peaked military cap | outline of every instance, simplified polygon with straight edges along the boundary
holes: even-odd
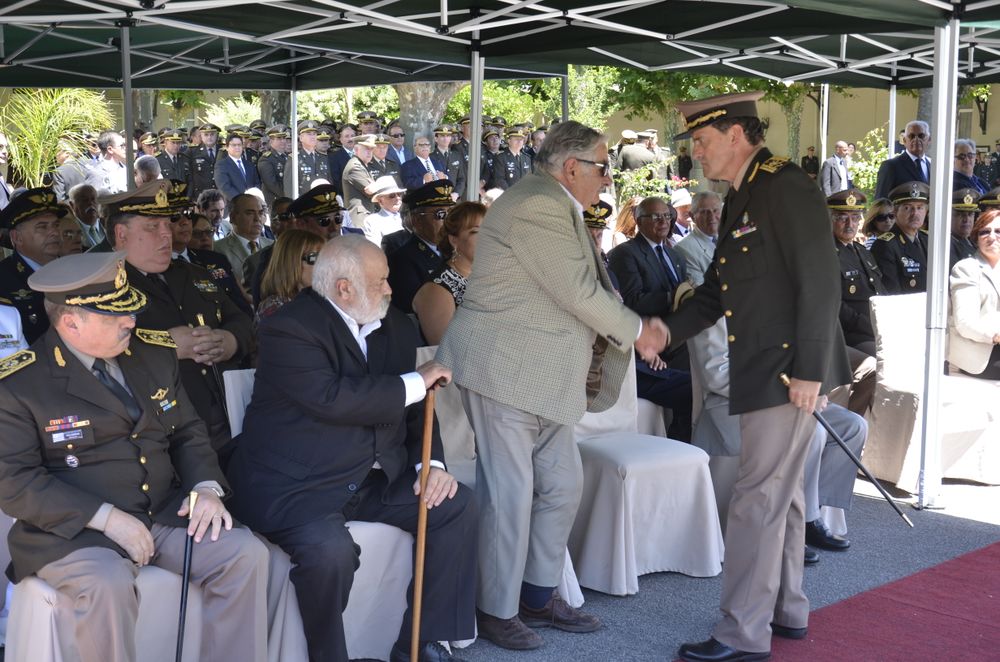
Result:
[[[283,124],[277,124],[268,128],[266,132],[267,136],[271,138],[288,138],[290,135],[288,126]]]
[[[373,134],[364,134],[355,138],[354,145],[359,147],[359,145],[371,148],[374,148],[376,145],[376,136]]]
[[[434,135],[451,135],[453,132],[451,127],[447,124],[442,123],[435,127],[433,131]]]
[[[144,132],[140,137],[140,143],[144,145],[149,145],[149,146],[157,144],[157,136],[151,132]]]
[[[428,207],[453,206],[455,203],[451,196],[455,185],[449,180],[443,179],[430,182],[418,188],[408,192],[404,197],[403,201],[410,210]]]
[[[43,293],[46,299],[52,303],[79,307],[98,313],[110,315],[134,315],[146,307],[147,298],[145,294],[129,285],[124,263],[126,252],[115,252],[85,253],[68,255],[49,262],[28,278],[28,284],[33,290]]]
[[[318,133],[320,129],[320,124],[314,120],[304,120],[299,122],[297,130],[298,134],[310,131]]]
[[[962,188],[953,192],[952,203],[952,209],[956,211],[979,211],[979,205],[980,195],[977,190],[969,188]]]
[[[832,210],[841,211],[862,211],[866,209],[867,198],[863,192],[855,188],[851,188],[846,190],[835,193],[827,198],[827,207]]]
[[[266,130],[266,123],[261,119],[256,119],[249,124],[249,128],[252,130],[256,129],[259,130]]]
[[[334,132],[333,127],[326,125],[321,125],[317,133],[317,140],[330,140]]]
[[[311,189],[294,200],[285,211],[295,217],[322,216],[342,210],[338,201],[335,187],[330,184],[324,184]]]
[[[899,204],[910,201],[916,201],[929,202],[929,188],[928,184],[918,181],[912,181],[900,185],[892,189],[888,195],[893,204]]]
[[[391,144],[391,137],[384,133],[380,133],[375,135],[375,145],[387,145]]]
[[[0,228],[12,229],[21,223],[43,214],[53,214],[60,219],[69,212],[68,208],[57,201],[56,196],[52,188],[48,187],[39,187],[26,190],[14,196],[0,213]]]
[[[981,208],[990,207],[1000,207],[1000,187],[996,187],[982,196],[978,202]]]
[[[499,136],[499,134],[496,130],[492,129],[489,129],[483,133],[483,141],[492,136]]]
[[[98,202],[106,209],[108,218],[122,214],[130,214],[154,217],[172,217],[181,213],[190,207],[191,203],[186,194],[187,187],[186,183],[176,180],[157,179],[147,183],[134,190],[99,198]]]
[[[216,125],[212,123],[205,123],[198,127],[198,130],[204,132],[213,132],[218,133],[222,130]]]
[[[606,229],[611,214],[613,210],[612,205],[603,200],[599,200],[596,204],[584,209],[583,214],[583,219],[587,227],[598,229]]]
[[[524,139],[526,136],[524,132],[518,129],[511,129],[506,132],[505,136],[508,140],[512,138],[517,138]]]
[[[676,107],[684,115],[686,126],[685,131],[675,136],[675,140],[688,138],[693,131],[709,125],[718,120],[737,117],[758,117],[756,102],[764,95],[763,90],[743,93],[721,95],[699,100],[678,103]]]
[[[180,130],[176,129],[169,129],[166,131],[161,133],[160,138],[161,141],[170,141],[181,142],[186,141],[186,137]]]
[[[376,112],[369,110],[365,110],[367,111],[362,111],[357,114],[356,119],[358,123],[369,122],[378,122],[378,116]]]

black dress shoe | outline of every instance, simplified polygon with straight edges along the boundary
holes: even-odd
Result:
[[[770,625],[773,635],[787,639],[799,640],[807,637],[808,627],[796,628],[780,625],[772,622]]]
[[[464,662],[462,659],[454,656],[441,644],[435,641],[421,644],[418,654],[418,658],[419,662]],[[404,650],[398,643],[393,646],[390,655],[390,662],[410,662],[410,652],[408,647]]]
[[[770,652],[749,652],[736,650],[719,642],[713,638],[702,642],[683,644],[680,648],[678,654],[681,659],[691,662],[751,662],[767,660],[770,658]]]
[[[820,562],[820,554],[806,545],[804,553],[804,565],[814,565]]]
[[[829,551],[846,551],[850,546],[850,541],[841,537],[832,534],[821,519],[817,519],[806,523],[806,543],[811,546]]]

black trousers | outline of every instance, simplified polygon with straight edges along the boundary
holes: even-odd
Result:
[[[342,616],[348,600],[363,549],[354,542],[345,524],[349,520],[387,523],[415,535],[418,521],[418,502],[411,489],[416,475],[410,474],[389,485],[384,471],[373,470],[356,494],[341,512],[332,512],[325,518],[294,527],[263,534],[291,556],[290,579],[295,586],[308,646],[310,662],[348,662],[348,656]],[[469,640],[474,636],[477,544],[477,512],[472,491],[460,484],[456,496],[429,511],[428,517],[420,641]],[[409,647],[412,624],[413,580],[407,591],[407,607],[397,641]]]

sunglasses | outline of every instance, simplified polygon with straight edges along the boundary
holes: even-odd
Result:
[[[439,209],[433,212],[427,211],[416,211],[412,213],[423,216],[432,216],[438,220],[444,220],[447,215],[447,210],[443,209]]]
[[[405,137],[406,133],[393,133],[388,135],[393,138],[400,138]]]
[[[310,265],[314,265],[317,261],[319,253],[318,251],[313,251],[303,255],[301,259],[306,264]]]
[[[991,235],[998,237],[1000,237],[1000,228],[984,228],[977,232],[978,237],[983,238],[988,237]]]
[[[644,214],[637,217],[640,218],[649,218],[655,222],[653,223],[664,222],[673,222],[673,215],[669,213],[655,213],[653,214]]]
[[[871,221],[877,222],[894,221],[896,217],[894,213],[887,213],[883,214],[878,214],[873,217]]]
[[[605,177],[609,177],[611,170],[611,166],[610,162],[597,162],[590,160],[579,158],[577,158],[578,161],[589,164],[601,169],[600,176]]]
[[[339,214],[335,216],[325,216],[317,219],[317,223],[322,227],[326,228],[332,224],[341,224],[343,221],[342,217]]]
[[[975,160],[976,155],[972,153],[966,153],[964,154],[956,154],[954,159],[961,160]]]

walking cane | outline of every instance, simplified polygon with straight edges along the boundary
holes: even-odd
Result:
[[[428,509],[424,498],[426,491],[431,459],[431,440],[432,436],[435,396],[435,391],[433,386],[426,394],[425,403],[425,416],[422,443],[420,481],[420,494],[418,515],[414,577],[414,583],[410,656],[411,662],[418,662],[419,657],[419,641],[421,614]]]
[[[189,586],[191,560],[193,549],[193,535],[188,533],[186,539],[182,570],[182,583],[180,601],[180,607],[178,631],[175,658],[175,662],[181,662],[186,615],[186,611]],[[189,521],[191,520],[198,497],[198,493],[192,490],[189,494]]]
[[[906,523],[912,528],[914,525],[911,520],[907,517],[880,483],[863,464],[859,458],[852,451],[820,412],[812,411],[813,415],[816,419],[852,461],[878,490],[885,499]],[[779,378],[787,388],[790,384],[790,378],[784,373],[780,373]]]
[[[228,422],[229,418],[228,407],[226,401],[226,395],[223,380],[217,364],[213,362],[212,367],[216,383],[220,393],[221,403],[224,413]],[[196,316],[199,326],[206,326],[203,314],[198,313]]]

